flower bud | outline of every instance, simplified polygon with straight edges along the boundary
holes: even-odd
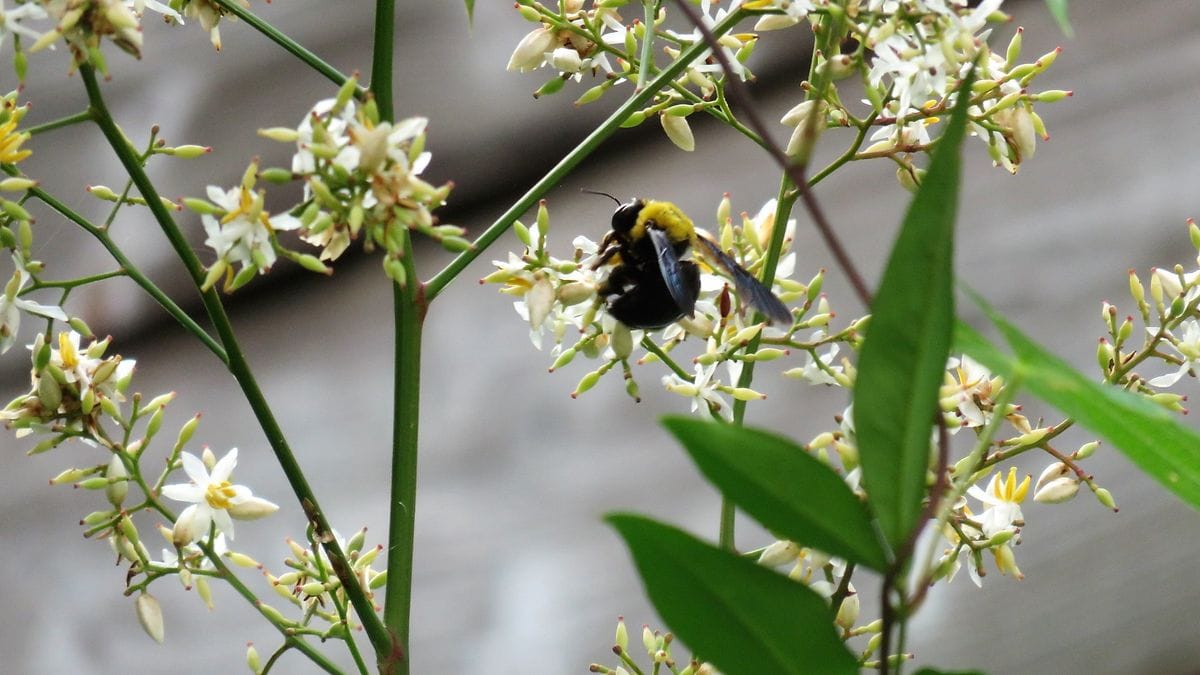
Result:
[[[1100,441],[1092,441],[1081,446],[1073,455],[1075,459],[1080,460],[1090,457],[1100,445]]]
[[[658,642],[657,638],[648,625],[643,625],[642,636],[642,641],[643,645],[646,650],[648,655],[652,655],[658,648]]]
[[[1115,504],[1115,501],[1110,491],[1104,488],[1097,488],[1094,493],[1099,502],[1106,507],[1111,509],[1115,512],[1119,510]]]
[[[615,645],[623,651],[627,650],[628,646],[628,633],[626,625],[622,617],[618,617],[618,621],[616,629],[615,640]]]
[[[156,599],[148,593],[141,593],[135,601],[135,608],[138,620],[147,634],[158,643],[162,644],[164,640],[164,627],[161,609]]]
[[[792,563],[796,561],[801,552],[801,548],[793,542],[785,540],[778,540],[767,546],[760,554],[757,562],[761,565],[768,567],[776,567],[785,564]]]
[[[628,358],[632,352],[633,347],[632,336],[630,329],[622,323],[618,322],[612,332],[612,340],[611,345],[617,359],[623,360]]]
[[[1041,503],[1061,503],[1069,500],[1075,496],[1079,488],[1079,478],[1064,462],[1054,462],[1048,466],[1039,477],[1035,487],[1034,500]]]
[[[730,392],[735,399],[742,401],[762,400],[766,398],[766,395],[749,388],[741,387],[733,387]]]
[[[582,378],[574,391],[570,394],[572,398],[576,398],[581,394],[594,387],[603,374],[603,370],[599,369],[588,373]]]
[[[246,660],[247,665],[251,672],[256,675],[261,672],[261,664],[258,652],[251,641],[247,643]]]
[[[104,476],[108,481],[106,488],[106,497],[113,506],[119,508],[123,502],[128,492],[127,470],[119,454],[113,453]]]
[[[860,607],[860,602],[852,583],[847,585],[848,593],[843,599],[839,607],[835,620],[836,624],[846,630],[848,630],[853,627],[859,615]]]
[[[543,25],[526,34],[518,44],[511,56],[506,68],[510,71],[528,72],[537,68],[543,63],[546,52],[550,51],[556,41],[554,32]]]
[[[661,114],[659,116],[662,127],[667,136],[676,146],[685,151],[689,152],[694,151],[695,147],[694,137],[686,118],[681,116]]]
[[[544,324],[554,306],[555,298],[555,291],[550,281],[543,274],[538,274],[532,287],[527,293],[525,299],[528,312],[529,322],[532,329],[536,330]]]

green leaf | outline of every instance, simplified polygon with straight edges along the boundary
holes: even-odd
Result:
[[[1200,509],[1200,434],[1180,423],[1175,414],[1137,394],[1091,380],[1031,340],[978,297],[973,297],[1005,337],[1015,354],[1015,358],[1003,354],[972,329],[960,323],[955,343],[989,369],[1018,381],[1036,396],[1051,404],[1116,447],[1141,469],[1194,508]]]
[[[959,96],[948,126],[938,142],[930,167],[910,206],[871,307],[872,317],[859,359],[853,413],[864,482],[870,504],[888,541],[896,548],[905,541],[921,510],[929,461],[931,428],[937,412],[937,394],[942,381],[950,343],[953,317],[953,239],[960,170],[959,150],[964,133],[969,96]],[[962,84],[960,90],[969,92],[974,80],[974,71]]]
[[[678,416],[665,419],[664,424],[680,441],[707,478],[735,503],[776,535],[879,571],[885,570],[888,558],[871,522],[869,511],[838,474],[799,446],[782,437],[761,431]]]
[[[464,0],[468,16],[469,24],[473,24],[473,15],[475,3],[475,0]]]
[[[742,558],[701,541],[676,528],[639,516],[628,514],[610,514],[607,519],[625,539],[652,602],[672,631],[697,653],[728,675],[798,674],[803,673],[857,673],[857,659],[846,649],[833,626],[831,610],[822,598],[806,586]]]
[[[1069,0],[1045,0],[1047,9],[1058,25],[1063,34],[1068,38],[1073,37],[1073,30],[1069,20],[1067,6]]]

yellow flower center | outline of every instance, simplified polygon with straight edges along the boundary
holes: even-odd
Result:
[[[236,495],[232,485],[229,481],[223,481],[219,483],[209,483],[206,489],[205,495],[205,499],[209,506],[215,509],[228,509],[232,504],[232,498]]]
[[[64,370],[70,370],[75,368],[79,362],[79,358],[74,346],[67,333],[59,333],[59,349],[62,365]]]
[[[7,121],[0,125],[0,163],[11,164],[21,161],[32,154],[30,150],[23,150],[19,147],[29,138],[29,134],[16,132],[17,121],[14,115]]]

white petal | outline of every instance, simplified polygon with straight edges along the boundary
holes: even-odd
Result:
[[[236,519],[243,520],[255,520],[272,514],[278,510],[279,506],[267,500],[256,497],[250,497],[233,505],[228,509],[229,515]]]
[[[212,520],[215,523],[218,531],[227,535],[230,541],[234,540],[234,526],[229,514],[225,509],[215,509],[210,511]]]
[[[213,468],[210,480],[217,483],[227,481],[236,465],[237,459],[237,448],[232,448],[225,456],[221,458]]]
[[[174,484],[164,486],[161,491],[162,495],[173,500],[196,503],[204,500],[204,487],[191,484]]]
[[[210,480],[208,471],[201,460],[192,453],[184,452],[181,457],[183,468],[189,479],[198,485],[206,485]]]

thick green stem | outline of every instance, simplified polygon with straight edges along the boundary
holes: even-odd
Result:
[[[332,533],[332,529],[317,501],[242,353],[217,292],[214,288],[200,293],[202,300],[226,353],[228,369],[240,386],[275,455],[280,466],[318,536],[377,653],[385,654],[390,651],[391,642],[383,625],[366,593],[351,570],[344,553]],[[78,68],[87,91],[91,115],[144,199],[166,237],[198,287],[204,282],[204,269],[184,236],[163,204],[152,182],[144,170],[137,155],[107,109],[93,68],[85,63]]]
[[[319,73],[339,86],[343,85],[349,78],[332,66],[292,39],[276,29],[239,4],[238,0],[212,0],[212,2],[240,19],[261,33]]]
[[[786,174],[782,177],[776,201],[776,207],[772,227],[772,237],[765,256],[761,282],[768,288],[772,286],[786,231],[786,227],[796,195],[791,194],[792,182]],[[722,497],[721,514],[719,528],[719,545],[726,550],[735,551],[734,531],[735,523],[735,510],[733,504],[727,497]],[[755,362],[749,361],[744,363],[737,386],[741,388],[748,388],[752,383],[755,366]],[[744,424],[746,401],[738,399],[733,402],[733,424],[740,426]],[[746,353],[752,353],[757,350],[761,339],[761,333],[746,346]]]
[[[703,42],[697,42],[683,51],[678,58],[662,71],[646,86],[633,95],[557,164],[476,239],[471,249],[461,253],[426,284],[425,293],[426,301],[431,302],[443,288],[506,231],[510,228],[515,220],[535,205],[547,193],[606,140],[618,130],[631,114],[645,106],[655,94],[681,73],[709,47]],[[745,17],[745,13],[740,9],[732,12],[713,27],[712,32],[718,35],[724,34]]]
[[[406,228],[402,233],[404,251],[409,254],[405,264],[405,281],[393,283],[394,360],[393,423],[387,555],[387,584],[385,588],[384,622],[391,640],[391,651],[378,655],[378,670],[385,675],[408,675],[411,666],[409,637],[410,632],[416,504],[420,394],[421,342],[426,303],[421,285],[416,277],[411,238]],[[377,0],[376,5],[370,89],[382,121],[393,122],[395,117],[392,85],[394,56],[394,0]]]

